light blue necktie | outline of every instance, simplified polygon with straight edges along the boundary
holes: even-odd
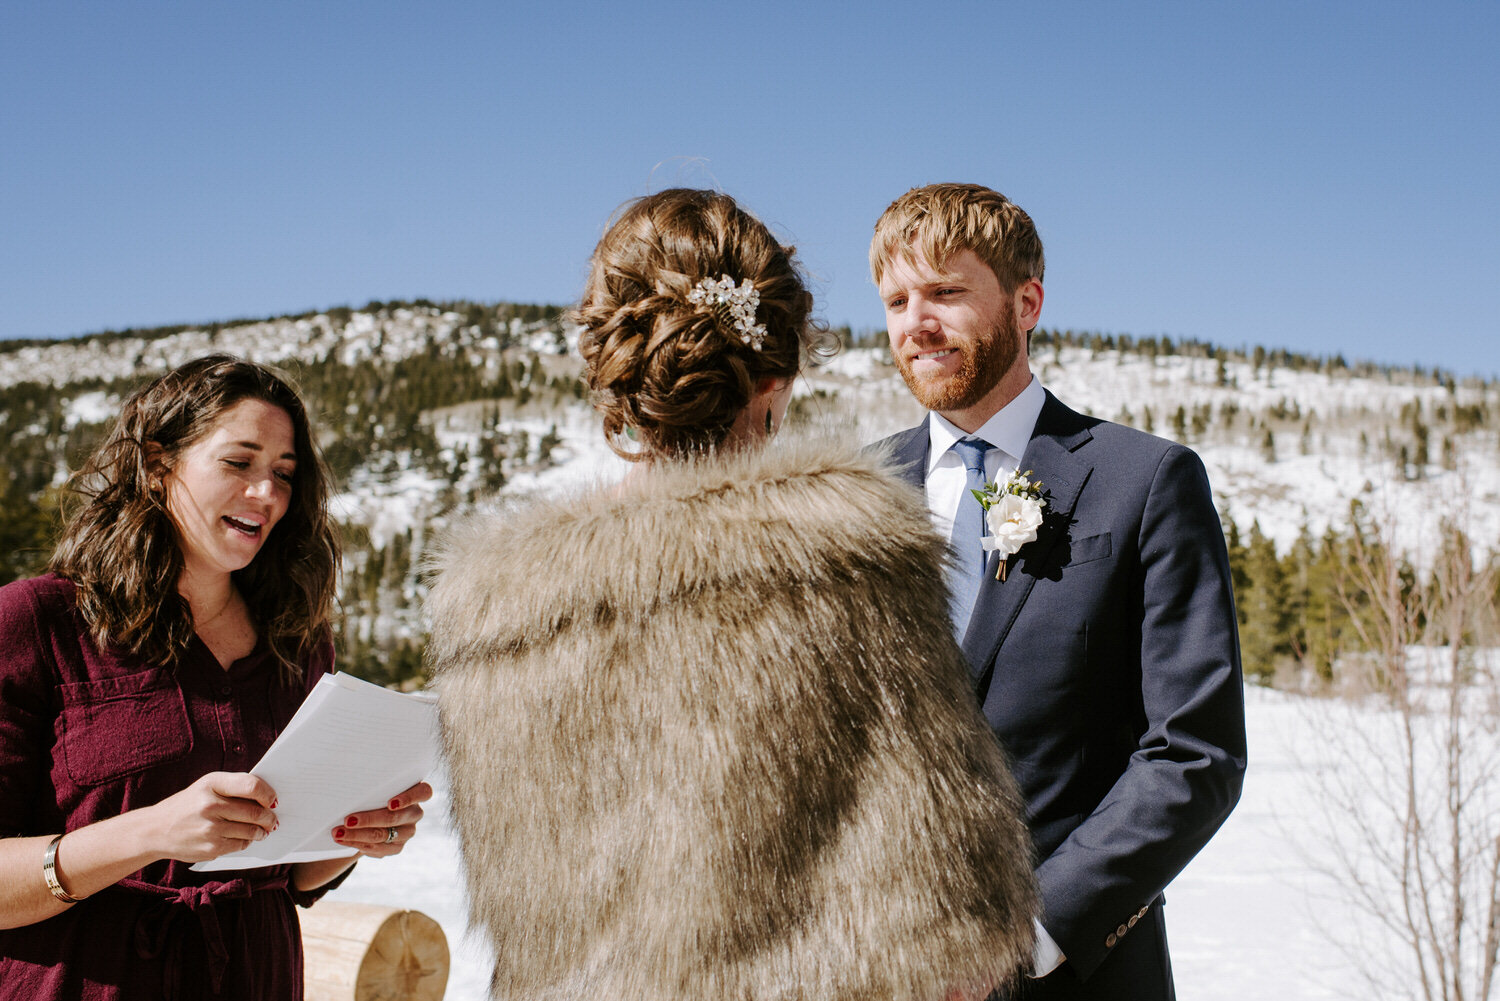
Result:
[[[963,462],[966,470],[966,484],[955,515],[951,539],[958,558],[950,579],[953,594],[950,614],[956,639],[961,643],[974,607],[985,566],[986,555],[980,542],[985,533],[984,509],[971,491],[982,489],[986,481],[985,455],[993,446],[980,439],[962,438],[950,446]]]

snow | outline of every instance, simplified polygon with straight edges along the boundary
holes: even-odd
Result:
[[[522,430],[527,432],[533,444],[555,427],[560,442],[553,450],[555,465],[542,469],[517,472],[506,485],[503,494],[511,496],[555,497],[593,486],[617,482],[625,473],[630,464],[613,453],[607,446],[597,415],[585,405],[579,404],[555,412],[553,417],[501,422],[501,427],[507,431]]]
[[[1479,407],[1492,415],[1500,405],[1495,386],[1466,383],[1449,387],[1406,371],[1357,375],[1346,369],[1298,370],[1226,360],[1222,372],[1214,358],[1073,347],[1039,343],[1030,362],[1045,386],[1078,411],[1113,420],[1125,416],[1141,427],[1149,407],[1155,434],[1171,434],[1171,419],[1179,407],[1208,416],[1207,427],[1184,435],[1205,462],[1216,501],[1245,533],[1253,522],[1285,554],[1305,528],[1315,536],[1347,526],[1350,502],[1358,497],[1375,513],[1422,511],[1453,513],[1452,497],[1470,499],[1468,533],[1478,548],[1500,536],[1500,440],[1492,420],[1463,435],[1433,416],[1439,408]],[[189,329],[154,339],[126,335],[34,345],[0,353],[0,387],[31,379],[63,386],[81,379],[109,380],[158,371],[213,350],[275,363],[313,362],[329,356],[348,361],[377,356],[390,362],[438,346],[444,351],[463,351],[474,364],[494,367],[498,343],[456,313],[426,306],[314,316],[236,323],[210,329]],[[807,371],[797,386],[802,412],[871,441],[916,423],[922,415],[881,347],[848,350]],[[527,429],[534,443],[555,421],[563,441],[550,468],[521,471],[504,486],[504,495],[552,494],[593,478],[617,479],[623,466],[605,447],[588,405],[569,400],[545,411],[533,403],[524,421],[506,421],[504,429]],[[366,525],[378,541],[434,511],[445,483],[408,469],[402,477],[351,478],[335,509],[341,518]],[[1431,434],[1429,464],[1408,480],[1385,450],[1414,443],[1408,412],[1417,405]],[[510,333],[537,350],[553,354],[560,340],[575,347],[579,328],[559,322],[524,323],[511,321]],[[1397,546],[1418,561],[1437,548],[1440,517],[1405,517]],[[106,418],[119,403],[92,389],[63,399],[68,424]],[[480,423],[470,414],[446,407],[434,430],[448,448],[476,438]],[[1451,435],[1457,454],[1446,469],[1441,451],[1443,435]],[[1275,459],[1268,462],[1262,446],[1268,429],[1273,435]],[[461,491],[473,486],[476,472],[457,483]]]
[[[1216,499],[1244,532],[1254,521],[1284,554],[1306,525],[1316,539],[1327,527],[1346,527],[1350,500],[1361,498],[1378,514],[1449,507],[1444,498],[1473,497],[1471,536],[1477,540],[1500,539],[1500,469],[1492,459],[1496,438],[1488,431],[1468,445],[1468,457],[1451,470],[1429,464],[1422,479],[1406,480],[1380,454],[1377,440],[1389,425],[1400,431],[1398,417],[1404,406],[1420,400],[1426,419],[1446,401],[1468,405],[1480,401],[1478,391],[1460,385],[1451,396],[1445,387],[1336,373],[1263,368],[1257,374],[1248,363],[1226,363],[1227,385],[1218,386],[1213,359],[1170,356],[1157,359],[1111,350],[1095,355],[1085,348],[1041,349],[1032,364],[1044,384],[1074,409],[1112,420],[1129,410],[1138,427],[1149,405],[1157,434],[1168,434],[1170,415],[1179,407],[1212,406],[1216,415],[1203,439],[1186,442],[1203,458]],[[1397,547],[1418,557],[1436,549],[1439,519],[1406,517]],[[1266,462],[1260,447],[1265,427],[1247,428],[1245,419],[1284,402],[1303,417],[1274,423],[1276,461]],[[1219,416],[1227,403],[1239,407],[1239,423],[1224,429]],[[1300,427],[1311,417],[1313,440],[1307,454],[1300,454]]]
[[[425,807],[427,815],[418,828],[418,835],[401,854],[382,860],[364,859],[347,880],[325,898],[397,906],[422,912],[441,924],[448,941],[452,966],[444,1001],[485,1001],[492,955],[478,936],[467,935],[467,901],[459,859],[459,845],[448,811],[447,783],[441,774],[432,779],[436,795]]]
[[[1319,930],[1318,915],[1342,913],[1320,868],[1332,847],[1320,839],[1313,805],[1323,742],[1299,698],[1253,687],[1246,694],[1251,761],[1241,802],[1219,833],[1166,891],[1168,931],[1179,996],[1197,1001],[1304,1001],[1340,997],[1352,980],[1351,961]],[[452,952],[452,969],[446,1001],[484,1001],[490,958],[479,937],[469,935],[457,841],[449,820],[445,781],[436,777],[437,794],[415,840],[401,855],[382,861],[366,860],[330,898],[402,906],[423,912],[443,926]],[[1370,939],[1371,950],[1384,949],[1379,939]]]
[[[1498,436],[1488,429],[1458,440],[1459,456],[1452,470],[1430,463],[1420,479],[1406,480],[1380,452],[1379,440],[1390,426],[1401,440],[1401,408],[1420,400],[1428,422],[1438,405],[1479,403],[1479,391],[1459,385],[1452,395],[1441,386],[1331,373],[1262,368],[1258,374],[1246,363],[1226,363],[1227,385],[1218,385],[1215,360],[1174,355],[1156,359],[1131,353],[1044,347],[1031,360],[1042,384],[1075,410],[1113,421],[1127,413],[1139,427],[1149,406],[1157,435],[1170,435],[1170,417],[1179,408],[1210,407],[1213,415],[1206,431],[1185,441],[1203,459],[1217,503],[1246,534],[1254,522],[1284,555],[1306,527],[1316,540],[1327,528],[1346,529],[1351,501],[1359,498],[1377,519],[1399,522],[1396,546],[1418,562],[1439,548],[1440,514],[1467,518],[1477,551],[1500,536],[1500,465],[1494,461]],[[857,427],[863,440],[872,440],[917,423],[923,415],[879,350],[857,349],[805,374],[807,385],[839,395],[828,408]],[[1301,417],[1273,421],[1276,459],[1268,463],[1261,449],[1267,410],[1283,404]],[[1303,455],[1300,427],[1310,417],[1312,441]],[[1226,425],[1224,408],[1238,408],[1238,417]],[[1454,499],[1470,499],[1467,510],[1456,510]],[[1433,516],[1412,517],[1408,512],[1433,512]],[[1250,428],[1249,418],[1263,422]]]
[[[121,334],[105,337],[61,340],[0,352],[0,388],[31,380],[61,386],[83,379],[111,380],[164,371],[208,353],[225,353],[274,364],[317,362],[330,354],[346,365],[375,355],[391,362],[426,350],[429,342],[482,348],[474,327],[464,327],[461,315],[431,307],[352,312],[344,324],[323,313],[308,317],[232,323],[207,329],[191,328],[156,338]],[[544,353],[556,353],[554,325],[543,322],[525,324],[513,319],[510,330]]]
[[[1241,800],[1223,827],[1165,892],[1168,935],[1179,997],[1190,999],[1307,1001],[1342,996],[1333,986],[1349,980],[1341,966],[1348,962],[1319,929],[1316,906],[1330,891],[1319,868],[1324,851],[1310,798],[1315,795],[1318,735],[1299,705],[1301,698],[1252,687],[1247,690],[1246,716],[1250,759]]]
[[[104,391],[94,391],[78,395],[70,401],[64,413],[64,426],[70,429],[81,423],[90,423],[101,424],[114,418],[118,412],[119,401],[113,399]]]
[[[873,350],[842,351],[818,366],[818,374],[839,375],[855,379],[866,379],[876,375],[880,366],[879,360],[880,352]]]

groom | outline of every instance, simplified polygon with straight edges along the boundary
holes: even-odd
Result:
[[[940,184],[908,191],[877,222],[871,249],[872,272],[885,306],[892,355],[910,391],[930,413],[925,421],[882,442],[909,480],[924,490],[935,521],[955,542],[953,627],[972,669],[982,709],[1006,750],[1027,804],[1042,902],[1036,968],[1017,998],[1163,1001],[1174,996],[1163,914],[1163,889],[1215,832],[1237,802],[1246,756],[1241,672],[1226,547],[1203,467],[1193,451],[1169,441],[1074,412],[1043,388],[1028,368],[1029,333],[1038,323],[1043,300],[1042,244],[1027,214],[999,193],[976,185]],[[982,549],[985,515],[969,491],[1019,470],[1041,485],[1042,521],[1033,540],[1008,557]]]

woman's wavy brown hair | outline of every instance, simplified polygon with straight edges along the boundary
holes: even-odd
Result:
[[[625,204],[592,254],[590,273],[581,301],[569,317],[583,328],[579,344],[594,405],[603,414],[606,437],[614,452],[630,460],[683,456],[721,446],[763,377],[794,378],[808,354],[831,353],[825,327],[811,321],[812,298],[797,265],[794,248],[780,244],[764,225],[721,192],[672,188]],[[755,320],[767,328],[762,348],[755,351],[709,308],[689,302],[689,295],[700,280],[727,276],[737,285],[749,278],[760,296]]]
[[[78,606],[98,647],[110,646],[149,661],[176,666],[195,636],[191,612],[176,586],[184,565],[176,529],[165,504],[161,481],[184,450],[208,435],[225,412],[246,399],[260,400],[285,410],[293,424],[296,461],[290,504],[253,561],[232,576],[257,628],[289,683],[301,680],[300,656],[329,634],[340,555],[339,541],[327,512],[330,479],[314,440],[303,404],[288,378],[266,367],[222,354],[192,360],[155,380],[126,400],[113,430],[70,481],[70,489],[80,499],[49,564],[49,570],[76,583]]]

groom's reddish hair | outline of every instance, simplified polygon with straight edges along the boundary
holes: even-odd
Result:
[[[959,251],[970,250],[987,263],[1005,290],[1012,291],[1028,279],[1042,280],[1045,264],[1042,243],[1029,214],[997,191],[975,184],[941,183],[911,189],[893,202],[876,222],[870,250],[871,275],[878,286],[886,269],[895,261],[922,259],[940,270]]]

